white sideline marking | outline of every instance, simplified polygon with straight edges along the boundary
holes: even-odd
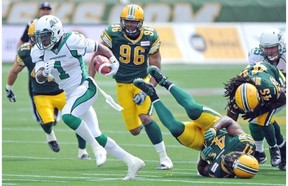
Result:
[[[5,185],[5,182],[12,181],[28,181],[37,182],[54,183],[56,182],[61,183],[70,182],[76,179],[78,180],[82,180],[88,182],[101,182],[110,181],[121,180],[123,175],[121,174],[98,174],[96,173],[91,175],[91,177],[85,176],[84,178],[83,176],[79,177],[71,176],[72,177],[64,176],[52,176],[44,175],[46,176],[38,175],[26,175],[8,174],[4,174],[1,176],[8,177],[19,177],[16,179],[9,179],[5,178],[1,180],[4,181],[3,185]],[[192,176],[190,180],[170,179],[166,179],[160,176],[163,179],[152,178],[151,174],[152,173],[147,171],[147,173],[151,173],[144,176],[142,170],[141,172],[141,176],[138,176],[136,180],[146,182],[146,181],[153,182],[172,182],[183,183],[212,184],[233,185],[243,185],[243,182],[239,182],[238,183],[236,179],[234,179],[230,182],[226,182],[216,181],[216,179],[211,178],[211,181],[196,181],[192,180],[193,178]],[[245,185],[257,185],[282,186],[283,184],[261,183],[255,183],[245,182]],[[45,179],[49,178],[53,178],[54,179],[43,180],[43,178]],[[63,180],[54,180],[56,179],[65,179]],[[23,177],[27,178],[29,179],[24,179]],[[106,177],[108,178],[102,178],[104,177],[102,176]],[[33,179],[30,178],[35,178]]]

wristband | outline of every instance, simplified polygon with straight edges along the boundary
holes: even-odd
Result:
[[[10,85],[6,84],[6,89],[10,91],[11,89],[12,91],[12,85]]]

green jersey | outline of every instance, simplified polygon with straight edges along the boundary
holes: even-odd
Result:
[[[101,36],[101,38],[103,41],[111,50],[120,63],[119,69],[114,76],[115,80],[119,83],[132,83],[135,78],[144,78],[148,75],[147,70],[149,58],[149,55],[156,53],[159,49],[160,45],[160,40],[157,31],[154,29],[149,27],[143,26],[140,35],[137,39],[133,40],[129,39],[127,36],[122,33],[121,28],[119,24],[113,24],[106,28]]]
[[[247,154],[253,154],[255,150],[256,146],[255,147],[255,142],[252,137],[248,134],[245,133],[238,135],[233,136],[229,135],[226,129],[221,129],[218,133],[216,137],[210,143],[210,147],[212,147],[213,157],[213,158],[210,162],[209,170],[209,174],[213,177],[219,177],[217,178],[226,177],[230,177],[232,176],[223,171],[221,167],[221,165],[222,157],[227,154],[231,152],[236,151],[243,152]]]
[[[28,70],[29,74],[29,79],[30,77],[32,87],[32,91],[33,95],[54,95],[58,94],[62,92],[63,91],[59,89],[57,84],[54,82],[49,82],[45,81],[45,83],[41,84],[37,83],[35,77],[34,78],[35,73],[34,71],[35,63],[33,63],[30,55],[31,49],[31,43],[24,43],[24,44],[20,46],[17,53],[16,60],[17,64],[21,66],[26,66]]]
[[[267,62],[258,62],[253,65],[248,65],[245,69],[245,70],[241,72],[241,75],[246,76],[248,76],[253,79],[258,90],[261,96],[265,103],[272,103],[276,101],[278,99],[280,87],[285,85],[285,78],[283,74],[274,66]]]

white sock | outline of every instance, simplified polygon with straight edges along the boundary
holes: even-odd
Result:
[[[107,144],[106,142],[105,148],[108,154],[110,154],[116,158],[123,161],[124,162],[128,165],[131,163],[132,163],[132,159],[135,157],[123,149],[112,139],[108,137],[107,138]]]
[[[75,131],[75,132],[83,138],[86,142],[90,144],[94,154],[96,154],[99,147],[101,147],[99,143],[96,140],[89,129],[84,121],[82,120],[79,126]]]
[[[167,157],[166,149],[165,146],[164,141],[163,141],[159,143],[154,145],[155,148],[157,153],[159,154],[160,159],[166,157]]]
[[[88,154],[87,150],[85,149],[87,148],[83,149],[78,148],[78,156],[80,157],[84,154]]]
[[[55,135],[53,129],[50,134],[47,134],[46,132],[46,138],[47,142],[53,141],[57,141],[57,139]]]
[[[262,152],[264,152],[264,140],[260,140],[262,141],[255,141],[256,148],[255,151]]]

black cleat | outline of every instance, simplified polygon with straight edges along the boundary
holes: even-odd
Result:
[[[269,148],[271,161],[271,165],[274,167],[279,165],[281,161],[281,159],[280,150],[278,146],[274,147],[271,147]]]
[[[48,142],[48,144],[52,151],[57,152],[61,151],[60,150],[60,148],[57,142],[58,141],[52,141]]]
[[[147,83],[141,78],[135,78],[133,82],[135,86],[142,90],[142,91],[146,93],[146,94],[151,96],[152,95],[156,92],[152,84]]]
[[[154,78],[159,85],[164,86],[168,78],[166,76],[162,75],[159,68],[155,66],[150,66],[148,69],[148,73]]]
[[[79,160],[91,160],[90,156],[87,154],[82,154],[80,158],[79,156]]]
[[[264,164],[267,160],[267,158],[265,152],[263,152],[255,151],[254,157],[256,158],[259,164]]]

